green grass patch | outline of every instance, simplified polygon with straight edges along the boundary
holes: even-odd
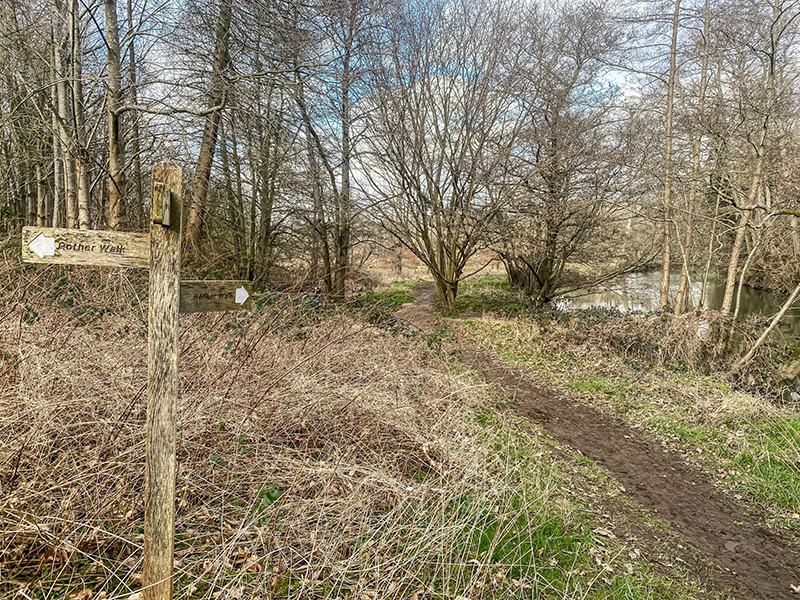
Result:
[[[397,310],[404,304],[414,301],[416,282],[410,281],[399,281],[393,283],[391,287],[387,289],[381,289],[373,292],[360,294],[354,297],[352,301],[356,306],[365,307],[381,307],[392,311]]]
[[[603,378],[589,381],[575,381],[568,383],[568,388],[578,391],[583,391],[591,393],[600,393],[611,396],[623,396],[630,390],[630,383],[626,380],[608,380]]]
[[[524,314],[526,310],[518,295],[517,291],[512,288],[504,275],[486,275],[473,277],[462,281],[459,285],[456,306],[458,311],[466,310],[497,313],[508,315],[517,315]]]
[[[517,590],[510,596],[508,587],[498,585],[498,593],[489,598],[527,597],[536,598],[624,598],[632,600],[694,598],[694,591],[680,582],[651,572],[645,561],[630,560],[630,548],[625,550],[623,542],[597,537],[594,516],[580,509],[572,496],[561,491],[569,489],[568,476],[561,467],[595,470],[592,461],[556,462],[530,423],[483,407],[475,410],[472,416],[504,464],[502,475],[498,473],[498,488],[506,491],[485,498],[464,497],[453,500],[443,516],[442,528],[461,527],[455,547],[475,565],[484,565],[485,583],[513,583]],[[508,591],[500,593],[500,586]]]

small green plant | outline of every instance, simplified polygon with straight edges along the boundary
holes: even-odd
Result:
[[[274,504],[280,501],[283,492],[277,483],[269,483],[265,486],[260,488],[257,494],[257,502],[253,512],[254,516],[258,516],[258,525],[261,526],[267,521],[267,517],[263,515],[267,509]]]
[[[216,465],[223,468],[227,468],[230,464],[220,455],[217,454],[210,457],[210,461]]]
[[[427,353],[430,355],[437,355],[442,353],[445,342],[452,342],[455,340],[455,336],[452,330],[448,329],[447,325],[437,324],[431,333],[424,334],[424,338],[427,348]]]

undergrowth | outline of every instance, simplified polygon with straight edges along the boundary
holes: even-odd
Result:
[[[432,598],[693,598],[683,583],[651,574],[644,563],[628,564],[624,546],[599,543],[591,520],[560,491],[561,478],[536,432],[497,408],[481,383],[448,367],[442,348],[446,330],[425,337],[392,317],[408,291],[402,288],[387,296],[371,295],[337,306],[318,296],[261,292],[251,312],[188,315],[181,318],[180,384],[176,489],[175,598]],[[146,276],[120,270],[11,267],[3,271],[3,304],[0,308],[0,591],[2,597],[135,599],[141,589],[147,356]]]

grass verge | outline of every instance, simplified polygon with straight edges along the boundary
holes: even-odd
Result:
[[[664,444],[680,451],[690,463],[704,470],[736,497],[753,505],[764,514],[770,524],[782,529],[797,543],[800,520],[800,414],[796,408],[779,405],[756,394],[732,390],[728,383],[687,367],[689,361],[677,362],[674,354],[660,356],[660,346],[653,344],[650,357],[643,350],[644,342],[638,345],[619,342],[644,326],[637,324],[626,331],[626,324],[637,316],[604,314],[589,311],[551,316],[543,314],[525,318],[490,317],[463,322],[462,326],[473,339],[509,362],[514,362],[531,371],[536,378],[579,397],[605,411],[620,417],[635,427],[645,429]],[[678,353],[677,342],[668,352]]]

